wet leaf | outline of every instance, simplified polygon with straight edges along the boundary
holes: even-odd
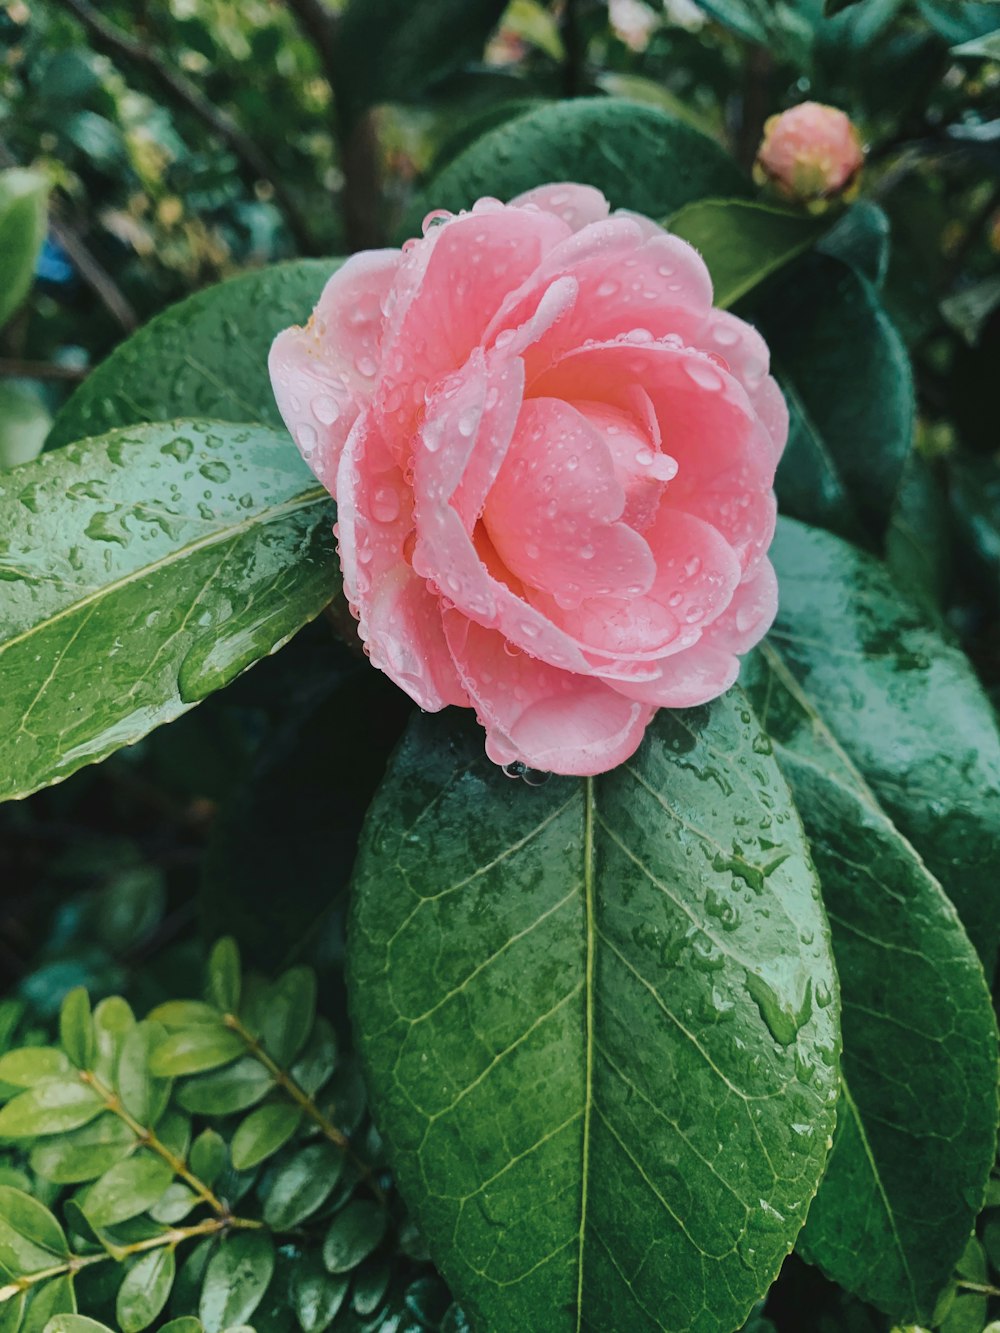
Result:
[[[16,1277],[43,1271],[56,1265],[70,1252],[63,1229],[53,1214],[38,1201],[22,1191],[6,1186],[0,1186],[0,1270]]]
[[[19,168],[0,171],[0,330],[21,305],[30,290],[36,263],[46,234],[49,181],[41,172]]]
[[[384,1237],[388,1224],[388,1216],[384,1206],[371,1200],[359,1199],[351,1202],[338,1212],[328,1229],[323,1246],[323,1262],[328,1272],[335,1274],[347,1273],[360,1265],[375,1249]]]
[[[275,1260],[273,1243],[267,1234],[257,1231],[237,1231],[223,1239],[209,1260],[200,1297],[199,1314],[207,1333],[219,1333],[249,1319],[260,1304],[273,1273]]]
[[[268,1225],[279,1231],[286,1231],[297,1226],[321,1208],[339,1181],[344,1165],[344,1151],[330,1142],[321,1142],[305,1147],[278,1170],[265,1200],[263,1216]]]
[[[231,1157],[234,1168],[239,1171],[246,1170],[258,1164],[274,1154],[291,1138],[299,1124],[302,1112],[297,1105],[289,1101],[279,1101],[260,1107],[249,1114],[239,1125],[231,1142]]]
[[[0,1138],[19,1139],[66,1133],[87,1124],[103,1111],[104,1103],[92,1089],[76,1079],[54,1079],[39,1084],[16,1096],[0,1110]]]
[[[173,1179],[173,1170],[165,1160],[150,1151],[141,1150],[134,1155],[114,1165],[90,1186],[83,1203],[83,1210],[91,1226],[98,1229],[110,1227],[138,1216],[157,1203]]]
[[[709,708],[659,713],[635,759],[595,780],[553,778],[537,789],[511,782],[483,757],[481,734],[456,719],[415,718],[369,815],[355,872],[349,953],[352,1006],[375,1112],[404,1197],[458,1301],[490,1332],[622,1327],[637,1330],[737,1327],[772,1280],[797,1233],[824,1166],[837,1088],[837,988],[818,891],[791,799],[745,701],[736,690]]]
[[[287,436],[260,428],[188,422],[126,430],[50,453],[4,476],[0,498],[0,572],[5,608],[0,644],[4,690],[0,707],[0,798],[18,796],[63,778],[177,716],[277,647],[318,612],[337,588],[329,499],[308,473]]]
[[[181,1030],[172,1034],[158,1046],[151,1056],[150,1068],[153,1073],[163,1078],[205,1072],[231,1063],[247,1052],[245,1042],[236,1034],[220,1024],[215,1027],[207,1025]]]
[[[150,1326],[159,1315],[168,1300],[176,1272],[176,1260],[173,1248],[165,1247],[140,1257],[129,1269],[119,1290],[116,1302],[116,1317],[123,1333],[139,1333]]]

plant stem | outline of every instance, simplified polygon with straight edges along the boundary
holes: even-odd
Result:
[[[353,1162],[380,1202],[385,1202],[384,1194],[374,1177],[371,1168],[356,1155],[348,1139],[322,1112],[314,1101],[287,1071],[283,1070],[271,1057],[260,1042],[246,1029],[236,1015],[227,1012],[223,1017],[224,1024],[242,1038],[248,1049],[249,1053],[263,1065],[274,1081],[321,1131],[327,1139],[336,1145]]]
[[[106,1108],[124,1122],[134,1134],[141,1145],[160,1156],[171,1168],[176,1176],[185,1182],[217,1215],[217,1219],[226,1220],[229,1216],[228,1208],[207,1185],[191,1172],[184,1161],[159,1139],[151,1128],[144,1126],[129,1113],[115,1093],[107,1087],[91,1071],[82,1071],[80,1075],[81,1081],[93,1088],[105,1103]]]
[[[965,1290],[994,1297],[1000,1296],[1000,1288],[987,1283],[981,1283],[958,1278],[956,1281],[956,1286]]]

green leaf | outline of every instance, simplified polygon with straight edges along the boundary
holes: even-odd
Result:
[[[50,1137],[32,1146],[30,1161],[32,1170],[44,1179],[56,1184],[72,1184],[88,1182],[97,1178],[125,1155],[135,1142],[135,1135],[120,1118],[110,1113],[103,1113],[86,1125],[74,1131]]]
[[[292,1078],[309,1096],[314,1096],[323,1087],[335,1070],[337,1058],[337,1046],[336,1035],[330,1023],[320,1016],[316,1021],[309,1039],[301,1055],[290,1070]]]
[[[113,1333],[108,1327],[91,1318],[73,1313],[55,1315],[45,1326],[44,1333]]]
[[[265,1105],[252,1112],[238,1127],[233,1137],[230,1151],[234,1168],[240,1171],[249,1169],[277,1152],[294,1134],[301,1118],[302,1111],[295,1103],[282,1101]]]
[[[890,222],[884,210],[869,199],[861,199],[850,208],[830,229],[822,238],[817,247],[822,252],[852,267],[878,289],[886,277],[889,260]]]
[[[260,1020],[255,1026],[264,1047],[278,1065],[285,1067],[291,1064],[304,1047],[315,1020],[316,992],[316,976],[311,968],[300,966],[290,969],[262,993],[260,1005]]]
[[[150,1067],[153,1073],[161,1077],[172,1077],[212,1070],[231,1063],[246,1053],[246,1044],[240,1036],[221,1025],[221,1020],[217,1026],[204,1025],[174,1032],[154,1051],[150,1059]]]
[[[176,1272],[175,1253],[173,1247],[164,1247],[140,1257],[128,1270],[117,1295],[116,1304],[116,1317],[123,1333],[137,1333],[149,1327],[159,1315],[168,1300]]]
[[[0,1273],[5,1272],[17,1277],[46,1270],[56,1265],[70,1252],[63,1229],[51,1212],[35,1199],[23,1192],[8,1186],[0,1186]]]
[[[166,1109],[172,1085],[169,1079],[157,1077],[151,1072],[152,1058],[167,1038],[165,1027],[147,1020],[133,1026],[124,1038],[116,1073],[115,1085],[125,1110],[143,1126],[154,1127]]]
[[[165,1160],[149,1151],[141,1150],[134,1155],[115,1164],[90,1186],[83,1204],[84,1213],[92,1226],[99,1229],[114,1226],[142,1214],[159,1200],[173,1179],[173,1170]]]
[[[38,1288],[29,1297],[24,1320],[21,1326],[21,1333],[41,1333],[50,1326],[54,1316],[76,1314],[76,1300],[72,1279],[67,1276],[60,1276]]]
[[[202,291],[167,309],[125,342],[80,385],[56,419],[47,444],[49,449],[126,426],[191,417],[238,423],[252,422],[281,428],[282,423],[272,393],[266,367],[270,345],[277,333],[289,325],[306,323],[326,281],[341,260],[299,260],[248,273]]]
[[[370,1200],[360,1199],[348,1203],[334,1218],[326,1234],[322,1251],[323,1263],[329,1273],[338,1274],[350,1272],[359,1265],[374,1251],[384,1237],[388,1224],[385,1206]]]
[[[70,1075],[71,1067],[63,1051],[53,1047],[24,1047],[9,1052],[0,1058],[0,1082],[22,1088],[29,1088],[57,1077]]]
[[[224,1013],[237,1014],[239,1009],[241,989],[241,966],[239,950],[235,941],[230,936],[221,940],[213,947],[208,966],[208,997],[215,1006]]]
[[[225,1115],[248,1109],[264,1098],[274,1086],[271,1076],[260,1062],[251,1056],[245,1056],[223,1069],[186,1081],[179,1086],[176,1096],[178,1103],[186,1110],[194,1114]]]
[[[983,3],[979,0],[917,0],[918,9],[931,26],[950,44],[966,43],[985,36],[996,28],[996,11],[991,3]]]
[[[70,1059],[78,1068],[89,1069],[93,1061],[95,1049],[95,1037],[89,996],[85,988],[77,987],[69,992],[63,1001],[60,1012],[60,1038],[63,1048]]]
[[[913,436],[914,394],[909,360],[902,342],[884,312],[871,285],[855,271],[826,256],[815,255],[777,278],[754,310],[771,348],[773,368],[787,399],[791,417],[789,439],[775,483],[781,507],[789,515],[855,538],[867,532],[879,537],[886,527]]]
[[[76,1080],[51,1080],[29,1089],[15,1097],[0,1110],[0,1138],[19,1139],[66,1133],[90,1122],[104,1109],[104,1103],[91,1088]]]
[[[204,1131],[197,1137],[192,1145],[189,1160],[189,1166],[194,1175],[210,1187],[214,1184],[228,1164],[228,1152],[225,1141],[216,1131],[209,1129]]]
[[[181,1000],[172,1000],[160,1004],[149,1013],[148,1018],[171,1031],[206,1025],[217,1030],[221,1025],[221,1016],[216,1006],[201,1001]]]
[[[885,540],[885,559],[895,581],[905,594],[938,618],[948,589],[951,572],[951,535],[952,517],[946,491],[928,463],[916,450],[912,450],[905,464]]]
[[[50,453],[4,476],[0,508],[0,536],[7,538],[0,559],[6,613],[0,633],[0,664],[5,686],[0,706],[0,799],[18,796],[67,776],[172,719],[283,643],[328,602],[337,587],[329,498],[312,480],[287,435],[257,428],[186,422],[118,432]]]
[[[203,1333],[203,1326],[199,1320],[191,1316],[183,1316],[163,1325],[159,1333]]]
[[[837,987],[818,890],[791,798],[743,697],[735,690],[708,708],[658,713],[636,758],[595,780],[553,779],[538,789],[510,782],[482,756],[481,734],[456,719],[416,718],[372,807],[356,865],[349,950],[350,999],[376,1117],[405,1199],[456,1297],[476,1323],[498,1333],[508,1330],[735,1328],[769,1285],[796,1236],[825,1163],[837,1086]]]
[[[0,171],[0,330],[11,319],[26,298],[31,286],[38,256],[45,238],[47,223],[48,179],[40,172],[18,168]]]
[[[294,1269],[290,1283],[290,1295],[293,1310],[303,1333],[320,1333],[329,1327],[343,1304],[351,1284],[350,1275],[332,1276],[326,1272],[318,1258],[308,1254]]]
[[[1000,61],[1000,28],[981,37],[976,38],[953,47],[951,55],[966,58],[984,59],[994,61]]]
[[[260,1304],[273,1273],[275,1260],[273,1244],[268,1234],[257,1231],[237,1231],[223,1239],[208,1263],[200,1298],[199,1313],[207,1333],[219,1333],[249,1319]]]
[[[991,976],[1000,932],[1000,908],[997,903],[995,850],[1000,840],[1000,736],[992,710],[965,656],[936,632],[925,613],[903,599],[882,564],[829,534],[781,519],[772,552],[781,591],[780,611],[769,640],[901,833],[910,841],[951,899]]]
[[[159,1200],[148,1211],[149,1218],[166,1226],[172,1226],[181,1221],[203,1202],[199,1195],[179,1181],[174,1181],[168,1186]]]
[[[279,1231],[290,1230],[315,1213],[326,1202],[339,1180],[344,1164],[344,1153],[331,1143],[323,1142],[309,1145],[283,1165],[274,1177],[264,1205],[263,1217],[270,1227]]]
[[[625,207],[654,218],[669,216],[691,201],[706,197],[746,194],[746,182],[723,150],[713,141],[654,108],[611,98],[596,98],[548,104],[508,121],[487,133],[462,152],[432,180],[410,210],[401,232],[418,235],[422,217],[432,208],[460,209],[470,207],[480,196],[495,196],[506,200],[527,189],[550,181],[573,180],[600,188],[614,207]]]
[[[38,395],[16,383],[0,383],[0,471],[30,461],[41,452],[51,425],[51,415]]]
[[[667,221],[667,229],[690,243],[701,252],[712,278],[714,289],[714,304],[721,308],[728,308],[771,275],[811,247],[828,225],[822,220],[740,199],[708,199],[688,204]]]
[[[804,820],[830,920],[842,998],[842,1088],[833,1152],[797,1248],[841,1286],[903,1322],[931,1322],[937,1300],[965,1246],[993,1162],[996,1131],[997,1036],[991,1000],[977,956],[942,888],[882,810],[771,647],[765,646],[750,669],[761,721],[778,742],[776,752]]]
[[[410,101],[431,85],[466,64],[481,59],[487,39],[506,8],[508,0],[423,0],[419,5],[407,0],[352,0],[339,16],[334,49],[334,84],[338,109],[348,128],[368,106],[399,99],[401,91]]]
[[[135,1023],[135,1017],[128,1003],[121,996],[112,996],[103,1000],[95,1007],[93,1016],[96,1048],[94,1071],[105,1084],[112,1084],[121,1048],[125,1038]]]

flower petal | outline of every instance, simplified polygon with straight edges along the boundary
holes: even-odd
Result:
[[[575,232],[591,223],[605,219],[609,215],[610,205],[602,192],[592,186],[567,182],[558,182],[535,187],[509,200],[509,206],[524,208],[534,207],[560,218]]]
[[[742,654],[750,650],[765,636],[776,616],[778,604],[778,587],[775,572],[770,561],[766,558],[761,560],[751,575],[745,579],[736,590],[727,609],[705,632],[704,643],[728,652]]]
[[[739,672],[739,660],[733,654],[704,642],[700,642],[686,650],[664,659],[657,679],[646,681],[610,681],[615,690],[629,698],[656,707],[691,707],[708,702],[724,693],[735,683]]]

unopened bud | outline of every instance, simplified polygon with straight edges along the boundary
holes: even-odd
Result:
[[[833,197],[849,197],[856,191],[864,158],[863,148],[858,132],[847,115],[839,109],[814,102],[805,102],[768,119],[754,168],[754,178],[760,184],[769,184],[783,198],[804,204],[812,211],[821,211]]]

